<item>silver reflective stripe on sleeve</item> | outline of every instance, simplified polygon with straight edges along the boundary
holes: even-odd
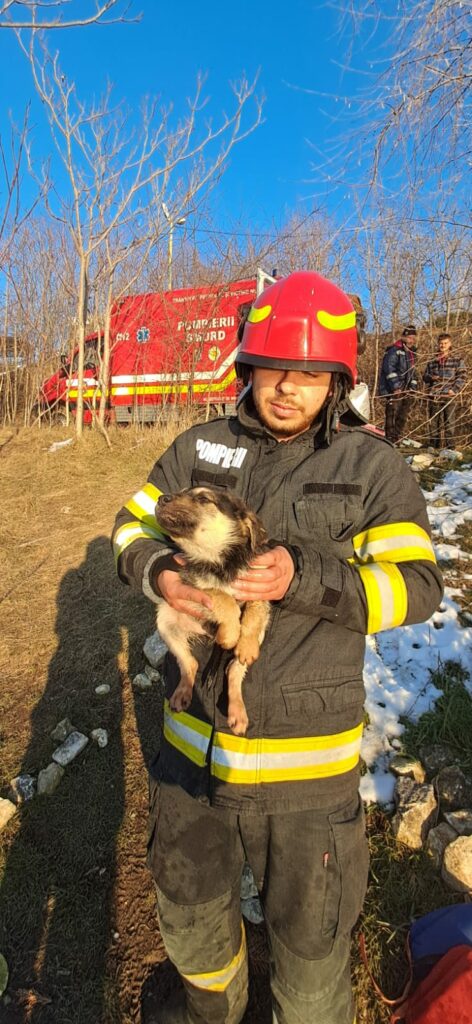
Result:
[[[154,552],[144,567],[142,583],[142,589],[145,596],[155,603],[162,599],[156,593],[152,587],[150,581],[150,574],[153,567],[158,560],[165,555],[172,554],[172,549],[168,548],[164,548],[159,552]]]

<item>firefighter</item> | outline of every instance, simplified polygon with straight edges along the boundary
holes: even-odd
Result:
[[[157,526],[154,511],[159,494],[197,485],[227,488],[242,496],[262,519],[272,543],[233,589],[239,600],[266,599],[274,603],[271,621],[259,658],[245,678],[244,696],[249,718],[248,734],[238,738],[227,728],[224,672],[232,654],[216,647],[199,652],[200,666],[191,706],[186,712],[174,713],[165,699],[163,740],[151,773],[148,861],[156,883],[159,924],[166,950],[182,977],[183,990],[152,1019],[160,1024],[236,1024],[243,1019],[247,998],[247,952],[239,898],[241,872],[245,858],[251,866],[261,897],[270,945],[273,1019],[278,1024],[353,1024],[355,1013],[349,966],[350,935],[364,900],[368,866],[363,810],[358,793],[364,694],[362,677],[366,634],[428,619],[441,601],[442,585],[431,542],[424,498],[407,464],[381,433],[367,427],[346,397],[356,377],[357,324],[355,310],[345,292],[316,273],[300,272],[278,280],[258,297],[247,316],[236,367],[246,386],[236,416],[197,425],[179,436],[156,463],[146,483],[118,514],[113,535],[119,576],[154,600],[159,593],[174,607],[204,620],[208,596],[180,582],[179,552]],[[165,666],[167,699],[178,683],[177,665],[169,654]]]

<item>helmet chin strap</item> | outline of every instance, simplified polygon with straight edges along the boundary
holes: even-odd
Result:
[[[324,439],[328,445],[330,444],[332,433],[337,431],[339,425],[340,413],[340,406],[348,394],[350,386],[346,376],[341,373],[333,373],[331,392],[328,396],[324,408],[324,418],[325,422]]]

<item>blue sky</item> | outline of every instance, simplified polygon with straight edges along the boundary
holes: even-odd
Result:
[[[339,13],[327,6],[300,0],[259,5],[243,0],[231,7],[209,0],[198,5],[184,0],[174,7],[151,0],[134,0],[133,10],[144,12],[139,24],[102,26],[48,33],[49,48],[60,52],[60,64],[69,80],[75,80],[79,95],[87,101],[101,93],[108,78],[114,85],[114,96],[137,108],[143,96],[159,96],[165,104],[173,102],[176,112],[184,111],[186,98],[192,93],[198,71],[208,74],[205,93],[209,98],[207,111],[215,117],[231,103],[228,82],[245,73],[251,79],[259,70],[259,91],[265,95],[264,124],[233,151],[229,169],[211,200],[218,225],[240,221],[262,231],[282,222],[291,211],[307,212],[320,202],[313,198],[311,141],[322,151],[335,129],[322,110],[335,112],[335,102],[305,93],[305,88],[326,93],[355,91],[363,83],[354,75],[343,73],[335,62],[344,60],[348,39],[337,34]],[[29,67],[12,33],[0,32],[0,83],[4,100],[0,117],[0,133],[6,138],[9,111],[18,122],[27,101],[32,100],[33,152],[38,160],[52,149],[43,111],[34,94]],[[328,210],[334,201],[328,197],[324,201]],[[355,63],[362,67],[362,53]]]

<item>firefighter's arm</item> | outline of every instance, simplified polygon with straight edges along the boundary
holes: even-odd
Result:
[[[376,472],[371,478],[365,501],[365,525],[352,539],[353,550],[351,559],[342,560],[321,550],[307,548],[300,552],[300,564],[284,602],[286,606],[318,618],[338,623],[354,631],[369,634],[398,626],[424,621],[435,611],[441,601],[443,585],[433,550],[424,499],[411,471],[398,454],[391,451],[390,456],[374,463]]]
[[[179,437],[154,466],[145,484],[121,509],[116,518],[112,536],[112,541],[118,575],[122,581],[143,592],[154,602],[159,595],[157,577],[165,570],[172,570],[176,573],[181,569],[174,557],[178,552],[177,547],[158,525],[155,514],[156,503],[161,494],[176,491],[190,485],[191,468],[186,466],[185,453],[185,442]]]

